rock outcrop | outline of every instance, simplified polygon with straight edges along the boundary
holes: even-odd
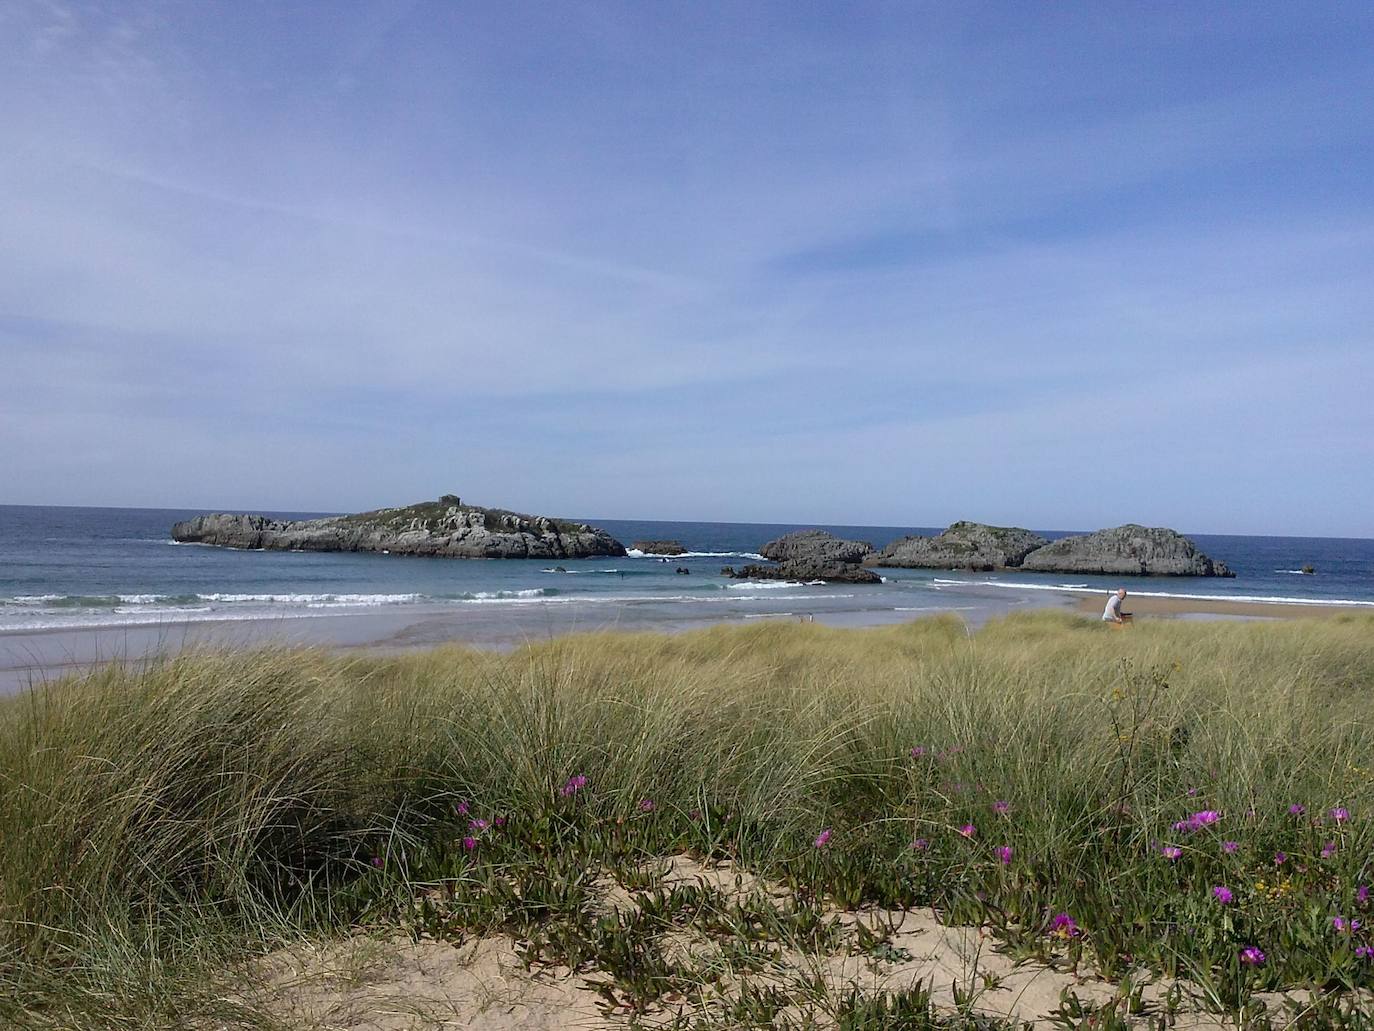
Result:
[[[874,551],[873,546],[865,542],[841,539],[824,530],[805,530],[791,533],[765,544],[759,549],[759,553],[765,558],[778,562],[797,560],[820,564],[857,564]]]
[[[817,580],[851,583],[881,583],[883,578],[860,565],[864,558],[873,552],[872,545],[865,542],[844,540],[822,530],[806,530],[792,533],[763,545],[758,553],[779,564],[768,566],[754,564],[735,570],[727,566],[721,573],[736,578],[782,580],[805,582]]]
[[[891,543],[879,552],[865,559],[865,564],[882,567],[960,569],[984,571],[1019,566],[1027,554],[1049,543],[1045,538],[1021,528],[994,526],[960,520],[936,536],[907,536]]]
[[[1028,571],[1112,575],[1230,577],[1236,575],[1222,563],[1202,554],[1191,540],[1170,529],[1128,524],[1087,534],[1062,538],[1035,550],[1024,558],[1020,567]]]
[[[640,551],[646,555],[665,556],[676,556],[684,554],[687,549],[677,540],[650,540],[648,541],[635,541],[631,546],[632,550]]]
[[[176,541],[248,549],[365,552],[457,558],[517,558],[564,559],[597,556],[625,556],[625,547],[602,530],[584,524],[462,504],[459,498],[448,494],[438,501],[357,514],[309,520],[279,520],[251,514],[215,514],[198,516],[173,526],[171,535]]]

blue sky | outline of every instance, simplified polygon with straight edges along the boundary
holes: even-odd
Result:
[[[456,492],[474,501],[563,515],[927,526],[967,518],[1059,529],[1138,521],[1200,531],[1374,536],[1374,6],[1363,4],[84,3],[11,1],[0,20],[0,502],[350,511]]]

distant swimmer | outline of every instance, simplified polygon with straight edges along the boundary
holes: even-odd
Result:
[[[1132,614],[1122,612],[1121,607],[1127,595],[1126,588],[1119,588],[1115,593],[1110,594],[1101,621],[1117,624],[1123,624],[1132,618]]]

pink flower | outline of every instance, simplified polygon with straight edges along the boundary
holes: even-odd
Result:
[[[1229,888],[1223,885],[1213,886],[1212,892],[1213,896],[1222,904],[1230,904],[1233,900],[1233,893]]]
[[[918,851],[924,851],[928,849],[930,844],[927,838],[916,838],[912,843],[912,848]]]
[[[1326,842],[1321,850],[1320,855],[1322,859],[1329,859],[1336,853],[1337,847],[1335,842]]]
[[[1239,846],[1238,842],[1229,840],[1223,842],[1221,847],[1224,853],[1229,854],[1233,854],[1238,850]]]
[[[1250,946],[1240,951],[1240,960],[1247,965],[1258,967],[1264,965],[1266,958],[1265,953],[1259,948],[1255,946]]]
[[[469,811],[469,807],[468,803],[464,801],[459,801],[455,807],[456,813],[461,816],[463,815],[467,815]]]
[[[1190,787],[1187,791],[1187,795],[1190,797],[1196,797],[1198,794],[1198,789],[1195,787]]]
[[[972,839],[977,833],[976,828],[972,823],[963,825],[959,828],[958,833],[968,839]]]
[[[580,775],[571,777],[561,790],[562,796],[567,797],[575,794],[583,788],[587,786],[588,780],[586,776]]]
[[[1050,934],[1066,939],[1078,936],[1080,932],[1079,927],[1070,915],[1065,912],[1061,912],[1052,918],[1050,926]]]
[[[1009,812],[1010,806],[1009,802],[1003,800],[999,800],[994,803],[993,808],[998,815],[1005,815]]]
[[[1330,816],[1338,825],[1349,821],[1350,817],[1348,809],[1341,807],[1330,809]]]
[[[922,758],[926,753],[926,748],[923,746],[916,746],[911,749],[910,753],[913,758]]]
[[[503,827],[507,822],[504,817],[494,817],[493,822],[494,826],[498,827]]]
[[[1172,845],[1165,845],[1161,850],[1163,857],[1173,862],[1182,856],[1182,850],[1180,847]]]
[[[995,851],[998,858],[1002,865],[1006,866],[1010,865],[1013,857],[1014,851],[1011,846],[998,846]]]
[[[818,849],[823,848],[827,846],[832,836],[832,830],[828,828],[822,831],[816,838],[813,845]]]
[[[371,860],[371,865],[376,868],[381,868],[384,864],[383,859],[379,856],[374,856]]]
[[[475,850],[477,846],[477,840],[473,837],[469,836],[463,838],[462,843],[464,850],[469,851]]]
[[[469,829],[478,832],[488,829],[488,822],[483,819],[477,818],[469,821]]]
[[[639,803],[639,809],[644,812],[651,812],[655,810],[656,804],[650,799],[641,799]]]
[[[1305,806],[1301,804],[1295,803],[1288,806],[1288,814],[1294,816],[1302,816],[1306,811]]]

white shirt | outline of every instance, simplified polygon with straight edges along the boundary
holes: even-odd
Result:
[[[1120,608],[1122,601],[1121,597],[1114,593],[1108,599],[1102,618],[1103,621],[1117,621],[1120,617]]]

